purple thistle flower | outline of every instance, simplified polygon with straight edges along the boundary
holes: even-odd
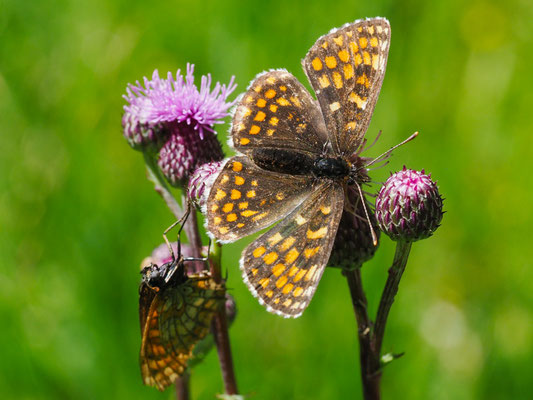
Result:
[[[443,216],[442,207],[443,203],[436,184],[432,180],[430,175],[426,175],[424,171],[409,170],[404,166],[403,170],[391,175],[380,190],[376,202],[376,217],[381,230],[394,240],[414,241],[430,237],[439,226]]]
[[[180,186],[185,183],[196,168],[208,162],[222,160],[224,156],[220,144],[215,136],[214,125],[223,123],[222,119],[228,115],[228,110],[236,101],[227,102],[228,97],[236,88],[233,76],[227,86],[217,82],[211,91],[212,80],[210,75],[202,76],[199,89],[194,83],[194,66],[188,63],[186,77],[178,69],[175,79],[169,71],[166,79],[160,78],[157,70],[155,70],[150,81],[145,77],[142,85],[138,80],[135,85],[129,84],[127,88],[127,95],[123,96],[128,103],[124,108],[123,124],[125,136],[133,148],[142,150],[147,148],[159,152],[158,165],[171,185]]]
[[[227,86],[217,82],[211,92],[212,79],[210,74],[201,77],[200,90],[194,83],[194,65],[188,63],[186,77],[181,76],[181,70],[177,71],[175,79],[169,71],[166,79],[161,79],[157,70],[153,71],[152,80],[144,79],[144,87],[138,80],[135,85],[128,84],[124,98],[129,104],[124,106],[125,113],[128,114],[128,120],[133,120],[142,125],[156,126],[162,123],[177,122],[192,126],[203,140],[205,131],[214,132],[213,128],[214,124],[223,123],[222,119],[228,115],[228,111],[235,101],[227,102],[228,97],[236,88],[233,76]],[[130,132],[125,132],[125,136],[129,139]],[[148,141],[154,138],[147,138]]]

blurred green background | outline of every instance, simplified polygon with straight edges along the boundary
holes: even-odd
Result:
[[[42,1],[0,0],[0,317],[0,399],[173,399],[172,389],[162,394],[141,384],[138,362],[140,341],[137,302],[140,262],[161,241],[161,233],[174,219],[145,177],[142,155],[131,150],[121,134],[120,124],[126,84],[151,74],[156,67],[164,74],[194,62],[197,75],[211,72],[215,80],[226,82],[235,74],[240,93],[261,70],[285,67],[308,85],[299,62],[317,38],[332,28],[362,17],[385,16],[390,20],[393,34],[386,76],[368,134],[372,140],[381,128],[384,135],[368,155],[377,155],[418,129],[422,135],[398,151],[386,168],[373,172],[373,178],[381,181],[404,165],[433,173],[446,200],[443,224],[434,237],[415,245],[390,318],[384,346],[387,351],[407,353],[384,371],[383,384],[384,399],[529,399],[533,390],[533,276],[531,243],[532,203],[531,169],[533,86],[533,4],[530,0],[488,1],[404,1],[354,2],[264,1],[260,2],[222,1],[154,2],[123,0],[64,0]],[[236,259],[249,239],[224,247],[224,264],[240,312],[230,332],[240,390],[254,399],[332,399],[361,398],[354,318],[345,282],[337,269],[327,271],[308,310],[298,320],[286,320],[263,311],[241,281]],[[395,246],[385,237],[375,258],[364,266],[363,275],[372,313],[376,308]],[[211,398],[223,388],[215,353],[193,372],[192,385],[193,398]],[[224,141],[227,125],[218,129]]]

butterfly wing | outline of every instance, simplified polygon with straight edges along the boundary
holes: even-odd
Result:
[[[193,276],[186,281],[177,286],[170,287],[163,289],[155,295],[148,311],[143,331],[140,358],[141,371],[143,380],[146,385],[157,387],[160,391],[164,390],[183,374],[187,366],[187,362],[191,356],[193,347],[209,333],[210,323],[215,313],[224,301],[224,285],[216,284],[212,278]]]
[[[390,42],[390,25],[385,18],[372,18],[374,19],[361,20],[334,30],[318,39],[302,62],[305,71],[319,101],[334,150],[338,153],[350,155],[360,146],[370,121],[381,87],[385,71]]]
[[[229,159],[213,183],[206,205],[207,223],[207,229],[219,240],[225,242],[231,242],[267,227],[287,215],[311,194],[313,177],[307,176],[296,176],[268,171],[258,168],[247,156],[238,156]]]
[[[244,280],[251,291],[268,310],[285,317],[299,317],[311,300],[329,258],[343,209],[344,201],[344,191],[340,184],[328,181],[315,188],[312,195],[281,222],[253,242],[245,249],[241,258],[241,266]]]
[[[327,135],[325,125],[319,109],[314,99],[299,81],[291,74],[284,70],[273,70],[259,75],[251,84],[237,106],[233,120],[232,131],[233,146],[245,155],[255,148],[278,148],[298,150],[311,153],[320,154],[327,139]]]
[[[146,283],[142,282],[139,288],[139,314],[141,330],[141,336],[143,333],[146,325],[146,321],[148,317],[149,313],[150,307],[154,298],[157,293],[156,291],[148,287]]]

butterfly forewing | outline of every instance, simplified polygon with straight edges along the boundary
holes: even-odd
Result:
[[[329,257],[343,209],[344,192],[342,186],[335,182],[324,182],[315,187],[312,195],[289,215],[278,224],[247,247],[243,253],[241,260],[244,280],[252,291],[269,310],[285,317],[298,317],[308,305],[316,289]]]
[[[193,349],[196,344],[209,333],[210,324],[215,312],[224,304],[224,285],[216,283],[209,275],[192,275],[184,282],[174,286],[161,288],[155,295],[146,291],[154,291],[142,283],[140,293],[140,313],[142,333],[142,340],[140,356],[141,372],[145,384],[156,387],[162,391],[174,382],[185,370]],[[150,304],[147,311],[146,304]]]
[[[334,150],[338,153],[350,156],[361,144],[365,133],[368,127],[381,86],[385,71],[390,41],[390,27],[388,21],[382,18],[362,20],[335,30],[320,38],[309,51],[303,61],[303,67],[318,98]]]
[[[256,232],[270,225],[285,216],[302,202],[311,193],[313,177],[307,176],[296,176],[268,171],[258,168],[247,156],[237,156],[228,160],[214,182],[207,201],[207,217],[208,229],[219,241],[233,241]]]
[[[320,154],[327,139],[325,124],[316,103],[309,93],[293,75],[284,70],[276,70],[261,74],[254,80],[236,108],[232,128],[232,135],[234,147],[243,153],[248,154],[250,150],[257,148],[278,148],[291,149]]]

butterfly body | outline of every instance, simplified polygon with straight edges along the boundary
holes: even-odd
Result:
[[[143,382],[147,385],[154,386],[163,391],[184,373],[195,345],[209,333],[212,318],[217,310],[224,305],[225,292],[223,283],[217,284],[208,273],[187,276],[185,273],[184,258],[179,258],[160,266],[152,264],[142,269],[142,280],[139,289],[139,310],[142,340],[140,354],[140,363]]]
[[[213,184],[206,205],[208,231],[220,242],[231,242],[279,222],[244,249],[241,259],[243,278],[250,290],[268,310],[286,317],[298,317],[310,302],[330,256],[343,211],[350,208],[345,202],[352,185],[369,182],[364,158],[359,155],[384,75],[390,40],[390,26],[385,18],[373,18],[348,24],[319,38],[301,63],[317,97],[317,101],[294,76],[285,70],[274,70],[260,74],[252,82],[235,110],[231,132],[233,145],[240,154],[228,160]]]

